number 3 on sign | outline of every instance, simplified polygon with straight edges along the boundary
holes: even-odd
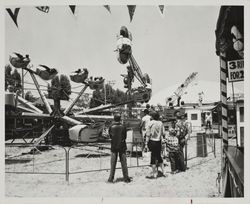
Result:
[[[230,69],[235,69],[236,67],[236,62],[234,61],[230,61],[232,62],[228,62],[229,68]]]
[[[234,69],[238,68],[239,69],[244,68],[244,61],[242,60],[237,60],[233,61],[229,61],[228,64],[229,69]]]
[[[244,60],[235,60],[233,61],[228,61],[228,81],[230,82],[243,81],[244,79]]]

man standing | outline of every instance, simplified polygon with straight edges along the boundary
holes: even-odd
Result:
[[[146,142],[146,131],[149,124],[151,120],[151,116],[149,115],[149,111],[150,110],[146,109],[142,112],[144,112],[144,115],[141,120],[140,127],[140,132],[141,132],[144,143]]]
[[[205,118],[206,127],[209,129],[211,129],[212,117],[210,113],[211,112],[207,112]]]
[[[185,171],[186,169],[186,167],[185,162],[183,149],[186,143],[188,134],[188,130],[187,126],[185,122],[185,115],[183,114],[181,115],[177,115],[177,120],[175,128],[177,132],[177,136],[179,141],[180,149],[179,153],[180,163],[179,170],[181,171]]]
[[[114,123],[110,126],[109,130],[109,134],[111,139],[111,166],[110,175],[108,181],[108,182],[112,183],[114,179],[118,154],[119,154],[120,161],[121,163],[124,180],[127,183],[131,182],[131,180],[128,175],[128,171],[126,157],[126,148],[127,150],[126,143],[127,131],[125,126],[121,123],[121,115],[117,113],[114,116]]]

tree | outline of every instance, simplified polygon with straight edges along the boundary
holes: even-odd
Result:
[[[8,63],[5,67],[5,89],[6,91],[9,85],[13,86],[14,92],[20,91],[22,90],[21,77],[21,76],[17,70],[18,69],[14,69],[14,72],[12,73],[11,74],[12,68]]]
[[[107,84],[105,85],[106,91],[106,99],[107,103],[116,104],[121,103],[127,100],[127,98],[126,94],[122,91],[118,89],[113,89],[111,85]],[[103,89],[101,90],[96,90],[93,92],[93,96],[91,99],[90,104],[90,108],[96,107],[101,105],[104,104],[105,104],[105,90]]]
[[[69,96],[71,93],[71,86],[69,78],[65,75],[60,75],[60,88],[61,92],[60,99],[63,100],[69,100]]]
[[[101,105],[105,103],[104,100],[104,98],[101,93],[100,90],[95,90],[94,92],[93,90],[93,95],[90,101],[90,108],[93,108]]]
[[[51,82],[51,87],[49,84],[48,86],[48,98],[52,98],[54,101],[54,112],[61,113],[60,108],[60,100],[69,100],[69,96],[71,93],[71,87],[70,82],[67,76],[65,75],[60,75],[60,78],[57,76],[53,78]]]
[[[14,69],[13,73],[11,73],[12,71],[12,66],[10,64],[6,64],[5,67],[5,90],[9,89],[8,88],[8,86],[12,86],[13,87],[13,91],[19,95],[21,95],[23,88],[21,75],[20,74],[17,70],[18,69]]]
[[[82,107],[85,108],[89,107],[90,101],[89,94],[85,93],[87,94],[83,94],[79,99],[76,104],[78,107]]]
[[[21,80],[21,76],[17,70],[18,69],[14,69],[14,71],[11,75],[11,84],[14,88],[14,92],[16,92],[20,91],[21,94],[22,87]]]

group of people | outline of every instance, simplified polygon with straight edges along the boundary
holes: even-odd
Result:
[[[140,128],[142,135],[144,139],[144,144],[143,151],[150,151],[151,153],[150,164],[152,168],[152,172],[150,174],[147,178],[158,178],[158,168],[160,168],[162,175],[165,176],[164,166],[163,162],[162,153],[165,147],[168,152],[171,169],[171,173],[175,173],[186,170],[186,165],[185,165],[183,149],[185,145],[187,137],[188,130],[186,125],[184,116],[177,112],[176,115],[176,120],[172,121],[171,126],[168,131],[166,131],[162,121],[160,120],[160,116],[158,112],[154,111],[147,107],[144,111],[144,115],[141,120]],[[120,114],[116,113],[114,116],[114,123],[110,126],[109,130],[109,134],[111,139],[111,167],[108,182],[113,182],[115,173],[116,166],[118,155],[120,159],[124,180],[126,182],[131,182],[131,178],[129,177],[128,172],[126,157],[126,141],[127,133],[126,126],[122,123]]]
[[[188,129],[185,120],[185,116],[180,114],[180,112],[176,111],[176,119],[172,121],[168,131],[166,131],[164,126],[161,120],[160,121],[160,116],[158,112],[151,111],[151,114],[149,109],[144,109],[144,116],[141,123],[141,130],[145,143],[144,151],[151,151],[151,159],[150,163],[152,167],[152,172],[149,178],[156,178],[158,174],[158,167],[160,167],[163,175],[165,174],[162,156],[162,152],[167,150],[170,163],[171,167],[171,173],[176,173],[180,171],[185,171],[186,169],[183,150],[186,142],[188,133]]]

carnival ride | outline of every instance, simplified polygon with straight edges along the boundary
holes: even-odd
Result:
[[[127,66],[127,74],[122,74],[121,76],[125,78],[123,80],[125,85],[124,87],[128,89],[127,90],[128,98],[137,102],[146,103],[150,100],[152,92],[151,85],[152,87],[152,81],[147,73],[143,74],[132,53],[132,35],[130,31],[124,26],[122,26],[119,34],[117,37],[117,47],[115,51],[117,52],[117,57],[118,61],[122,64],[126,64],[129,63],[129,66]],[[136,77],[140,84],[140,86],[136,88],[132,88],[132,82],[134,82],[134,77],[135,79]]]
[[[49,126],[43,132],[34,142],[35,146],[41,143],[54,129],[60,128],[66,126],[69,130],[69,137],[72,141],[81,142],[96,142],[99,138],[100,134],[103,124],[96,122],[92,120],[88,123],[83,123],[81,120],[81,115],[77,115],[77,119],[69,115],[72,109],[76,103],[88,87],[93,90],[95,90],[103,88],[104,78],[100,77],[88,77],[88,69],[79,70],[79,69],[71,74],[70,77],[71,80],[76,83],[80,83],[84,84],[84,86],[78,95],[63,112],[60,110],[52,110],[44,94],[40,89],[36,76],[38,76],[45,81],[53,79],[58,73],[55,68],[50,68],[44,65],[39,65],[40,67],[33,71],[29,65],[30,59],[28,55],[24,57],[18,53],[13,53],[17,56],[10,56],[10,62],[13,67],[23,69],[29,73],[35,85],[40,97],[46,108],[46,113],[36,107],[31,103],[20,96],[16,93],[6,93],[6,105],[10,106],[15,107],[22,110],[18,115],[13,114],[11,115],[7,113],[6,118],[15,117],[26,119],[44,119],[50,121],[42,128]],[[89,116],[84,115],[83,118],[89,117]],[[111,119],[110,117],[107,119]]]
[[[176,89],[172,95],[166,98],[166,104],[168,104],[172,103],[173,106],[173,103],[177,101],[177,106],[181,105],[179,104],[182,96],[185,94],[185,91],[190,84],[191,83],[194,81],[198,73],[199,72],[194,72],[190,74],[180,86]]]
[[[76,70],[70,74],[70,80],[83,85],[83,87],[74,100],[63,110],[53,110],[41,89],[36,77],[38,77],[45,81],[52,80],[58,73],[57,69],[49,67],[45,65],[39,65],[35,71],[32,68],[30,64],[31,60],[28,54],[24,56],[18,53],[14,53],[9,59],[12,66],[18,69],[21,69],[29,73],[38,92],[42,102],[45,107],[45,111],[41,110],[28,101],[23,98],[17,93],[6,92],[6,103],[7,105],[19,110],[18,113],[14,113],[6,112],[6,121],[11,118],[21,118],[26,120],[36,121],[35,125],[33,124],[28,128],[23,137],[28,134],[29,130],[33,130],[38,127],[39,131],[34,139],[30,142],[36,147],[44,141],[48,141],[49,136],[53,133],[67,138],[66,143],[68,144],[72,142],[89,143],[104,141],[110,141],[109,137],[105,137],[103,138],[101,134],[106,122],[110,123],[113,119],[113,117],[109,115],[94,115],[94,113],[119,106],[138,102],[143,103],[148,102],[151,96],[151,80],[147,74],[142,74],[141,70],[134,58],[132,54],[131,42],[132,38],[128,32],[127,28],[123,26],[120,31],[120,35],[118,39],[118,44],[117,49],[120,63],[124,64],[129,62],[129,66],[127,68],[127,75],[122,75],[124,78],[124,83],[128,85],[127,100],[118,104],[107,104],[97,107],[84,110],[72,115],[72,111],[71,111],[77,102],[86,90],[88,87],[92,90],[99,90],[103,88],[105,79],[102,77],[89,77],[89,72],[86,68]],[[139,121],[135,121],[130,118],[126,122],[130,130],[132,129],[137,130],[139,126]],[[132,88],[132,83],[136,77],[141,84],[142,85],[136,88]],[[19,129],[22,131],[26,128],[21,126]],[[63,145],[65,141],[59,144]],[[16,140],[14,136],[13,141]]]
[[[174,92],[172,95],[166,98],[166,106],[163,111],[163,120],[167,122],[176,119],[176,114],[178,111],[182,115],[186,114],[185,113],[185,111],[181,106],[183,102],[181,102],[181,98],[186,92],[187,87],[195,80],[198,73],[199,72],[192,72],[185,80]],[[177,104],[175,106],[174,104],[177,100]]]

